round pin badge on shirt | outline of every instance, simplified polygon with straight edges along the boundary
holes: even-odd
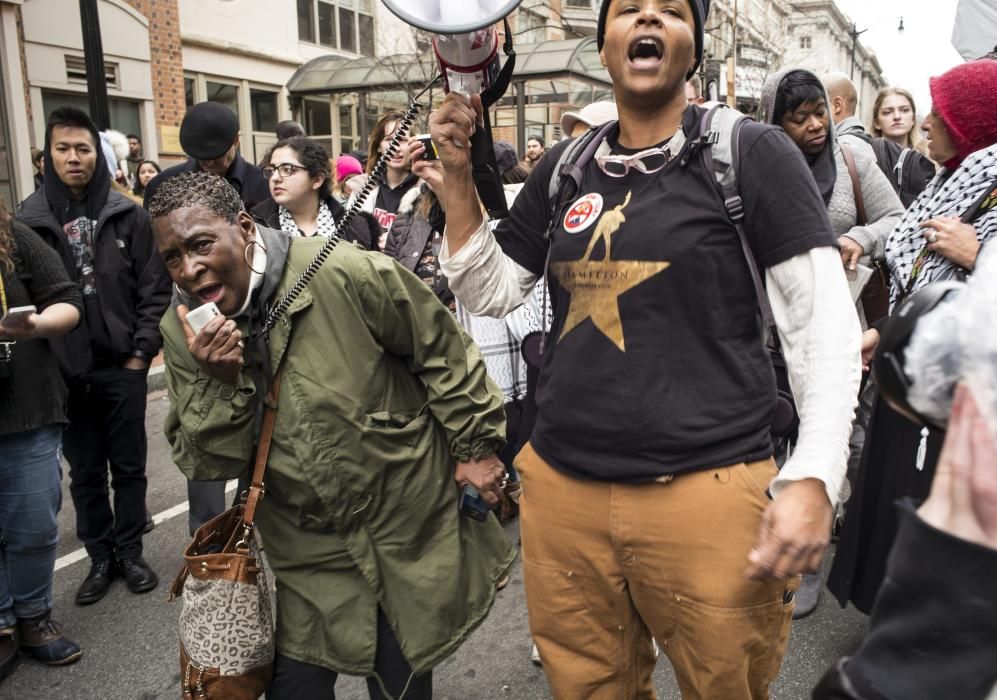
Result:
[[[585,231],[598,220],[603,208],[603,196],[598,193],[589,193],[576,200],[568,210],[563,221],[563,227],[568,234],[575,234]]]

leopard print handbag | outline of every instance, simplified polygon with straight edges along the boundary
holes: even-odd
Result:
[[[275,420],[280,378],[277,372],[267,398],[251,486],[243,502],[219,515],[199,528],[184,553],[185,564],[172,585],[170,600],[182,598],[179,628],[182,700],[254,700],[264,693],[271,681],[275,651],[273,607],[253,523],[256,507],[264,492],[262,479],[268,456]]]

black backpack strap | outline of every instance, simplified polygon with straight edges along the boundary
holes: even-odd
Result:
[[[902,190],[904,187],[904,166],[907,161],[908,157],[912,153],[913,149],[909,148],[905,148],[901,152],[894,167],[894,174],[898,189]]]
[[[579,191],[584,168],[591,160],[605,138],[617,124],[616,119],[601,125],[591,127],[563,151],[555,166],[548,188],[548,197],[550,205],[552,220],[557,218],[557,213],[566,198],[574,195]],[[570,191],[566,187],[573,183],[573,187]],[[549,226],[547,236],[549,240],[551,231]]]
[[[773,312],[765,290],[764,280],[746,234],[744,226],[744,206],[738,187],[741,130],[746,119],[738,116],[734,113],[725,113],[719,118],[732,120],[728,149],[720,142],[722,129],[716,127],[718,110],[724,106],[714,106],[702,118],[700,142],[710,146],[701,150],[706,171],[713,173],[729,219],[735,227],[752,280],[763,325],[764,344],[778,347],[778,336]]]
[[[549,212],[549,220],[545,235],[547,248],[544,265],[543,278],[544,287],[542,295],[542,326],[540,348],[541,356],[546,345],[546,324],[548,297],[548,279],[553,233],[560,218],[560,211],[567,199],[577,194],[580,189],[584,169],[606,137],[618,124],[617,120],[612,120],[601,125],[591,127],[563,151],[555,166],[548,188]]]

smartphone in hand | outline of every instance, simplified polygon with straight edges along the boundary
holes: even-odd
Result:
[[[421,143],[424,149],[424,151],[420,158],[421,160],[432,161],[439,160],[439,155],[435,145],[433,142],[430,134],[423,134],[415,137],[415,139]]]
[[[480,495],[477,489],[472,484],[465,484],[461,493],[459,507],[460,514],[481,522],[485,521],[488,517],[489,513],[489,509],[487,505]]]
[[[28,305],[26,306],[16,307],[10,308],[0,321],[0,324],[9,326],[18,325],[22,323],[29,317],[37,312],[35,305]]]

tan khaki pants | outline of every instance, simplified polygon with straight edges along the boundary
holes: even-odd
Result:
[[[655,662],[651,640],[652,634],[673,665],[684,700],[758,700],[768,697],[769,687],[778,672],[787,642],[793,605],[791,597],[799,581],[750,582],[743,577],[768,499],[764,491],[777,470],[772,460],[722,467],[676,477],[667,483],[628,485],[573,479],[554,470],[528,444],[514,462],[522,479],[521,528],[524,571],[530,627],[556,700],[622,700],[655,698],[652,674]]]

